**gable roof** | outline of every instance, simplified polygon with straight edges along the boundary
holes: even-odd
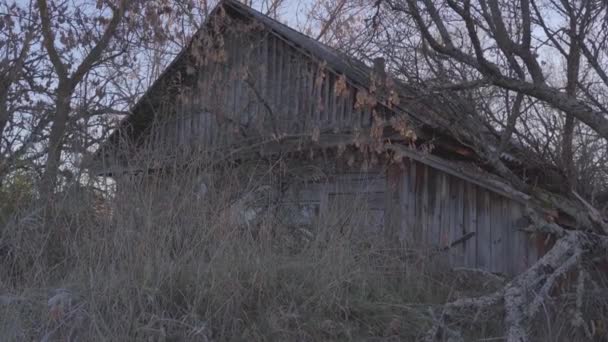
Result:
[[[188,61],[188,53],[192,48],[194,40],[204,32],[210,24],[211,19],[217,15],[221,7],[231,16],[245,18],[257,21],[274,34],[279,36],[303,52],[318,60],[325,62],[327,68],[339,74],[345,75],[352,84],[367,90],[370,86],[372,69],[364,63],[299,32],[280,22],[271,18],[236,0],[222,0],[209,15],[205,22],[193,36],[191,40],[146,91],[132,108],[130,114],[120,122],[119,127],[108,139],[105,143],[109,145],[117,143],[119,131],[135,135],[145,127],[151,111],[146,105],[152,102],[156,94],[160,92],[166,80],[178,70],[185,67]],[[446,125],[445,123],[437,122],[430,116],[422,116],[417,114],[418,111],[401,106],[399,110],[409,115],[416,123],[429,125],[438,128]],[[396,82],[397,90],[401,97],[419,98],[415,91],[400,82]],[[412,103],[408,103],[408,107],[412,106]]]
[[[203,25],[194,35],[189,43],[169,65],[132,108],[131,114],[121,121],[119,129],[113,132],[101,148],[96,153],[97,160],[106,146],[117,144],[120,134],[125,133],[130,136],[135,136],[143,131],[150,119],[152,111],[150,107],[154,100],[155,96],[161,92],[168,79],[176,72],[185,68],[188,63],[188,53],[192,48],[194,40],[204,32],[209,26],[212,19],[222,7],[230,17],[253,20],[260,23],[268,30],[301,51],[317,60],[325,62],[327,68],[345,76],[354,85],[368,90],[371,82],[372,69],[362,62],[348,56],[267,16],[236,0],[222,0],[210,14]],[[434,97],[432,106],[419,100],[427,95],[396,80],[395,85],[401,98],[414,99],[397,106],[396,110],[407,114],[414,124],[422,125],[447,132],[454,120],[447,111],[443,111],[440,99]],[[467,179],[472,179],[471,174],[476,172],[473,165],[453,165],[449,167],[455,173],[462,173],[465,178],[464,166],[470,170]],[[487,179],[491,176],[493,184],[500,182],[500,178],[485,172],[482,177]],[[504,191],[496,191],[496,186],[489,186],[495,191],[504,194]],[[528,197],[522,194],[519,198]]]

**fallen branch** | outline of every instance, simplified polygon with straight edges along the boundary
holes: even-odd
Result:
[[[567,230],[554,223],[540,220],[538,216],[532,215],[533,225],[526,229],[552,233],[558,238],[553,248],[526,271],[509,282],[501,289],[489,295],[476,298],[464,298],[445,304],[442,309],[440,318],[436,320],[428,335],[437,336],[438,331],[444,331],[445,321],[464,311],[489,309],[502,303],[504,305],[506,338],[510,342],[524,342],[530,340],[529,332],[531,324],[539,312],[542,305],[550,296],[553,289],[559,285],[559,280],[582,265],[585,260],[590,260],[600,251],[605,250],[608,246],[608,237],[594,233],[575,230]],[[584,280],[579,280],[578,293],[582,287]],[[581,307],[578,301],[576,307]],[[579,274],[583,274],[579,269]],[[579,293],[579,297],[583,296]]]

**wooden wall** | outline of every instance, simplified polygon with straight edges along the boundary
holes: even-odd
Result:
[[[436,256],[447,256],[452,267],[478,268],[502,274],[517,274],[523,271],[537,259],[535,244],[527,234],[517,230],[517,222],[524,214],[523,205],[479,186],[475,185],[419,162],[407,160],[402,164],[365,171],[345,170],[335,171],[327,177],[316,182],[303,183],[291,191],[284,204],[299,208],[310,223],[313,216],[328,213],[338,215],[340,210],[357,214],[363,230],[393,239],[397,238],[406,248],[423,253],[434,251]],[[454,244],[466,236],[470,237],[464,241]]]
[[[450,262],[453,266],[475,267],[505,274],[516,274],[526,269],[537,257],[533,243],[528,235],[517,229],[517,222],[524,214],[524,206],[518,202],[421,163],[412,161],[405,161],[397,174],[399,178],[395,183],[398,187],[400,227],[401,238],[406,241],[412,241],[414,246],[436,246],[442,249],[448,247]],[[468,236],[468,239],[449,248],[452,244]]]
[[[310,181],[290,184],[288,190],[282,199],[282,207],[291,209],[288,214],[292,216],[291,221],[299,225],[309,225],[314,224],[316,219],[321,219],[324,225],[339,227],[346,225],[356,228],[357,232],[365,235],[382,233],[385,223],[385,206],[386,180],[385,173],[379,168],[374,168],[374,170],[362,171],[351,168],[331,173],[317,181]]]
[[[179,93],[160,100],[155,107],[155,121],[144,142],[154,149],[165,148],[169,151],[211,150],[223,146],[246,147],[277,136],[312,136],[329,133],[349,133],[372,126],[371,106],[360,106],[366,97],[366,93],[280,36],[267,30],[239,22],[222,28],[221,34],[210,34],[193,43],[195,52],[188,56],[191,63],[174,81],[179,84]],[[538,257],[526,235],[515,230],[515,221],[523,215],[522,205],[478,186],[471,184],[421,163],[409,161],[397,168],[362,174],[338,173],[323,182],[310,183],[287,199],[314,214],[338,203],[353,202],[353,198],[363,198],[371,226],[384,228],[395,233],[406,245],[445,248],[470,233],[475,233],[469,239],[449,249],[450,263],[455,266],[477,267],[496,272],[512,274],[520,272]]]
[[[156,105],[155,122],[145,142],[155,148],[177,146],[181,149],[205,149],[213,146],[258,141],[275,136],[310,136],[321,133],[349,132],[371,126],[371,110],[369,106],[357,106],[357,96],[363,96],[365,91],[356,89],[346,78],[326,68],[324,63],[313,58],[278,35],[258,27],[248,26],[239,21],[218,35],[208,35],[195,42],[195,48],[189,59],[192,64],[174,81],[181,84],[178,95],[169,95]]]

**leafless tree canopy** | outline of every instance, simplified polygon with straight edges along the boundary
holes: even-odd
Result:
[[[509,172],[497,164],[497,157],[513,142],[534,152],[528,159],[532,162],[540,160],[556,167],[567,180],[565,187],[578,191],[605,204],[608,111],[604,94],[608,85],[606,75],[607,64],[606,1],[415,1],[386,0],[382,1],[354,3],[347,7],[333,1],[322,1],[312,8],[311,20],[322,28],[319,35],[331,44],[367,59],[380,55],[386,57],[395,74],[408,83],[417,85],[431,96],[440,93],[456,106],[453,114],[457,122],[469,130],[489,130],[498,142],[498,149],[488,151],[488,141],[471,142],[479,153],[499,170]]]

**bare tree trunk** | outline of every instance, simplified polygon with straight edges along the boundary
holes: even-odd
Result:
[[[49,267],[53,267],[62,259],[61,244],[65,237],[65,233],[62,227],[55,226],[53,221],[55,210],[55,193],[64,145],[64,141],[70,110],[70,104],[72,92],[69,88],[64,85],[60,85],[57,92],[57,97],[55,101],[56,107],[50,133],[46,167],[43,174],[40,189],[40,196],[44,210],[44,226],[47,233],[47,244],[45,250],[45,258]]]
[[[49,11],[47,0],[37,0],[40,16],[44,47],[59,79],[55,102],[55,110],[52,116],[52,122],[49,140],[47,163],[40,185],[40,197],[43,202],[44,212],[45,228],[48,234],[47,243],[45,250],[47,264],[52,267],[62,259],[61,250],[61,243],[65,234],[62,227],[58,227],[53,224],[54,210],[53,206],[64,143],[71,107],[70,102],[76,87],[91,70],[103,55],[125,14],[128,0],[121,0],[116,6],[108,3],[113,15],[95,46],[84,57],[74,71],[70,72],[71,67],[63,62],[60,54],[55,45],[55,35],[53,31],[54,26],[52,22],[53,17]]]
[[[577,84],[579,79],[579,74],[581,54],[581,48],[579,40],[583,34],[581,31],[579,34],[578,18],[574,8],[567,6],[566,8],[569,12],[570,27],[569,28],[570,46],[569,51],[566,57],[567,61],[567,82],[565,91],[568,96],[574,98],[576,97]],[[575,190],[577,181],[576,166],[575,168],[573,146],[574,132],[576,121],[575,117],[569,113],[565,113],[566,117],[563,132],[561,157],[563,166],[568,180],[568,185],[571,190]],[[590,10],[587,8],[587,16]]]
[[[59,79],[59,84],[55,101],[56,109],[53,117],[49,141],[49,146],[47,164],[43,175],[40,194],[42,200],[47,202],[45,206],[48,210],[52,200],[52,195],[55,190],[60,165],[64,139],[70,110],[70,101],[76,86],[93,67],[95,63],[100,59],[104,51],[108,46],[112,37],[116,32],[118,26],[125,14],[128,1],[121,0],[118,6],[110,6],[113,14],[100,39],[91,51],[85,56],[80,64],[76,67],[74,72],[70,74],[70,68],[62,61],[59,53],[55,46],[55,42],[51,17],[46,0],[38,0],[37,3],[39,8],[42,27],[43,43]]]
[[[57,98],[55,102],[56,108],[50,133],[48,151],[47,162],[45,170],[43,174],[40,194],[42,199],[50,205],[52,201],[52,195],[56,188],[63,147],[63,141],[66,130],[70,107],[70,103],[72,92],[64,86],[60,86],[57,93]]]

